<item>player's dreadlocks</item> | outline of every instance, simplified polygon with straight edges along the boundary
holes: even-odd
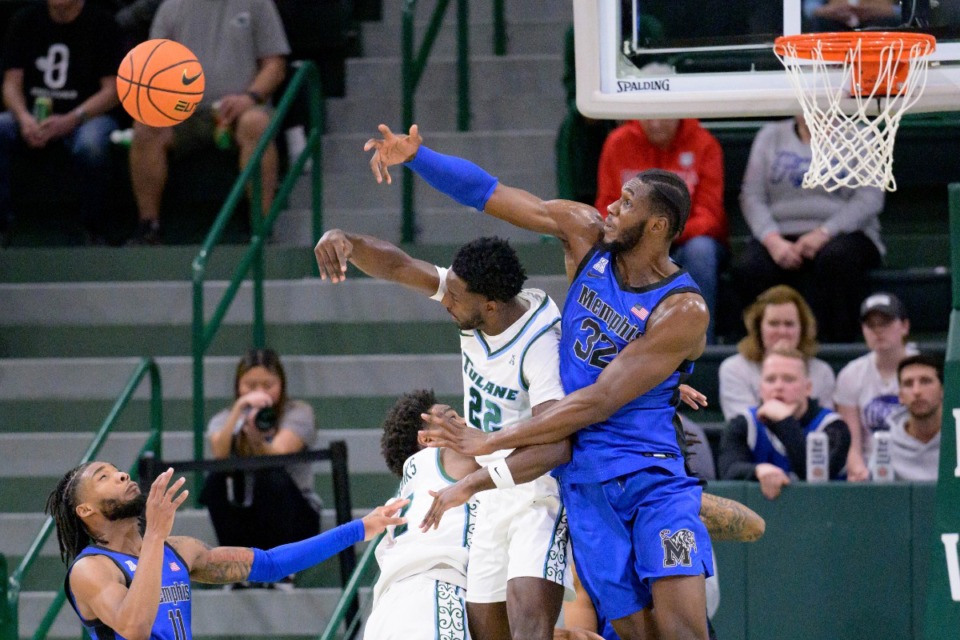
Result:
[[[46,503],[45,512],[53,517],[55,523],[61,558],[65,564],[69,565],[72,560],[90,543],[90,536],[76,512],[77,500],[77,491],[79,478],[90,463],[85,463],[67,472],[59,481],[55,489],[49,496]]]
[[[388,412],[383,424],[383,431],[381,439],[381,452],[390,471],[399,477],[403,476],[403,467],[406,459],[418,452],[421,448],[417,440],[417,435],[422,425],[421,414],[429,411],[430,407],[437,403],[433,390],[422,389],[403,394]]]
[[[484,237],[472,241],[464,245],[457,251],[451,266],[454,273],[466,283],[469,291],[482,295],[491,300],[507,302],[513,299],[520,291],[526,279],[526,274],[515,251],[506,240],[494,237]]]

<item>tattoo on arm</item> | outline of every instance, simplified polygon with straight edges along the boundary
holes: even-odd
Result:
[[[765,528],[765,522],[758,514],[739,502],[710,494],[704,493],[702,499],[700,517],[706,526],[712,538],[719,541],[725,540],[750,542],[758,539],[763,535]]]
[[[252,564],[253,554],[252,549],[240,547],[221,547],[213,548],[205,547],[204,551],[200,554],[191,569],[191,578],[198,582],[212,584],[226,584],[246,580],[249,575]]]

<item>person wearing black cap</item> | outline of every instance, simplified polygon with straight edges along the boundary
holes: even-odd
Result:
[[[851,444],[847,460],[847,476],[849,481],[866,481],[870,476],[866,463],[870,455],[874,431],[886,430],[885,419],[901,407],[898,396],[897,365],[904,357],[915,354],[917,350],[906,341],[911,326],[905,308],[899,299],[891,293],[880,292],[869,296],[861,303],[859,316],[864,339],[870,351],[847,364],[839,373],[834,398],[836,409],[851,430]]]
[[[379,126],[383,139],[369,139],[364,150],[375,151],[369,163],[378,182],[391,181],[389,166],[403,163],[439,191],[464,204],[525,229],[559,238],[571,286],[561,318],[560,373],[566,396],[538,415],[487,433],[435,413],[424,417],[429,424],[421,433],[429,446],[447,446],[469,455],[480,455],[503,448],[558,442],[575,434],[571,462],[554,472],[560,479],[579,576],[603,618],[611,620],[619,638],[707,639],[705,579],[714,573],[711,540],[698,516],[702,490],[687,474],[673,423],[681,383],[705,348],[710,312],[691,275],[669,259],[671,243],[682,233],[692,204],[684,179],[669,171],[649,168],[626,181],[604,220],[597,209],[579,202],[560,200],[545,201],[528,192],[505,185],[474,163],[425,148],[415,124],[406,135],[394,135],[386,125]]]

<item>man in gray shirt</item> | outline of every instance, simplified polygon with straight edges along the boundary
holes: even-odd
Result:
[[[168,169],[167,154],[172,148],[184,148],[199,141],[213,141],[215,126],[229,127],[238,149],[242,169],[269,123],[270,115],[265,106],[285,76],[286,56],[290,50],[278,11],[272,0],[165,0],[159,7],[151,28],[150,37],[174,40],[189,48],[197,57],[203,68],[206,85],[202,107],[189,120],[175,127],[156,128],[136,123],[130,151],[131,179],[140,222],[133,244],[160,244],[159,212]],[[271,145],[262,160],[262,206],[265,214],[272,203],[278,177],[278,158],[275,146]]]
[[[740,197],[741,209],[754,237],[734,260],[733,270],[744,305],[748,305],[763,291],[777,284],[787,284],[798,290],[811,305],[817,320],[820,340],[824,342],[851,342],[860,335],[858,304],[865,296],[865,278],[868,271],[879,266],[884,249],[880,239],[879,215],[884,205],[884,193],[876,187],[803,189],[801,184],[811,160],[810,135],[802,116],[792,119],[769,123],[760,129],[753,144],[743,180]]]
[[[920,481],[936,481],[938,476],[939,458],[944,394],[942,361],[930,355],[918,354],[903,359],[898,366],[899,398],[903,408],[886,419],[890,432],[890,456],[895,480]],[[875,467],[873,459],[871,469]]]

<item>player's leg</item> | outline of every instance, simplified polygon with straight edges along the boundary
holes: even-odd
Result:
[[[452,640],[467,640],[465,601],[463,588],[443,581],[435,580],[420,573],[391,584],[377,599],[365,626],[364,640],[434,640],[438,638],[448,638]]]
[[[507,524],[511,514],[503,512],[502,503],[506,492],[496,491],[482,492],[471,540],[467,573],[467,606],[469,626],[471,637],[483,640],[510,640],[510,635],[506,606],[507,590]]]
[[[553,637],[553,630],[559,617],[564,595],[564,586],[541,578],[525,577],[517,577],[508,581],[507,590],[507,612],[510,623],[511,637],[515,640],[548,640]]]
[[[636,575],[630,521],[621,517],[614,508],[610,497],[616,498],[621,491],[618,478],[604,483],[564,485],[562,493],[569,520],[573,553],[580,583],[596,610],[597,618],[621,622],[616,629],[621,639],[650,640],[657,637],[646,630],[645,615],[634,615],[648,607],[652,601],[649,591]]]
[[[239,116],[236,126],[236,139],[239,152],[239,161],[241,170],[246,166],[270,121],[270,114],[267,110],[259,108],[250,108]],[[271,142],[267,147],[261,160],[262,211],[265,216],[268,212],[273,201],[277,186],[279,167],[278,152],[275,144]]]
[[[570,561],[569,534],[567,516],[560,499],[557,481],[547,475],[534,481],[510,490],[513,501],[508,533],[509,557],[507,592],[507,604],[512,636],[515,640],[550,640],[562,606],[565,590],[574,596],[572,577],[567,569]]]
[[[705,527],[699,517],[702,491],[695,480],[686,476],[681,459],[644,469],[624,478],[620,508],[626,511],[632,507],[635,518],[633,525],[633,547],[636,560],[635,571],[640,580],[650,586],[653,621],[656,627],[656,637],[662,640],[708,640],[704,578],[712,574],[712,545]]]
[[[469,627],[472,638],[495,640],[511,640],[506,602],[480,603],[468,602],[467,607]]]

